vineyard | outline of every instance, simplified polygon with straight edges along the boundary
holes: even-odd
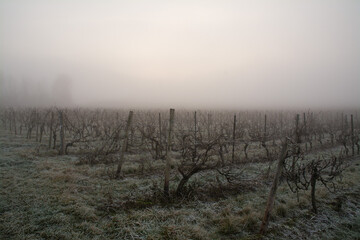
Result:
[[[360,189],[358,184],[360,179],[359,145],[360,123],[357,111],[229,111],[145,110],[132,111],[111,109],[3,108],[0,112],[1,123],[0,146],[0,172],[0,239],[290,239],[360,239]]]

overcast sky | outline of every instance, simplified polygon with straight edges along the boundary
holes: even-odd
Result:
[[[31,83],[49,85],[60,75],[67,75],[71,80],[71,92],[74,103],[80,105],[135,107],[247,108],[320,107],[358,107],[360,102],[360,0],[337,0],[286,0],[280,1],[270,0],[168,1],[130,0],[126,1],[54,0],[0,0],[0,69],[2,78],[20,82],[24,79]]]

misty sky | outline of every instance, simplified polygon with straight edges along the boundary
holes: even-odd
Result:
[[[48,89],[57,76],[66,74],[71,80],[71,92],[74,103],[81,106],[158,107],[227,108],[282,107],[358,107],[360,102],[360,1],[340,0],[262,1],[258,0],[180,1],[152,1],[130,0],[126,1],[54,0],[0,0],[0,69],[2,78],[29,81]]]

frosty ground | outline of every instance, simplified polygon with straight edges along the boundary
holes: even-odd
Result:
[[[154,200],[162,183],[162,162],[155,164],[153,174],[140,174],[141,168],[130,160],[140,156],[128,156],[128,161],[124,167],[125,179],[117,180],[111,178],[111,172],[115,170],[115,165],[78,165],[78,156],[58,156],[56,151],[42,149],[36,142],[12,135],[1,129],[0,139],[0,239],[260,239],[258,232],[271,182],[257,178],[268,165],[259,163],[248,164],[244,172],[252,181],[247,182],[235,189],[230,189],[219,194],[215,188],[211,188],[217,181],[210,172],[195,176],[191,183],[194,188],[198,187],[199,194],[187,199],[181,199],[165,204]],[[264,239],[360,239],[360,157],[346,159],[349,166],[345,170],[337,192],[332,194],[319,184],[317,191],[319,212],[316,216],[311,212],[310,192],[301,192],[298,199],[289,189],[285,182],[280,185],[268,232]],[[337,152],[335,148],[320,151],[313,154],[326,154],[330,151]]]

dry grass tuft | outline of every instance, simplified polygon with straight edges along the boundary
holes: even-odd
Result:
[[[240,224],[242,224],[243,228],[251,232],[255,232],[259,229],[260,225],[260,217],[258,214],[254,213],[249,213],[249,214],[242,216],[240,220]]]
[[[240,230],[241,219],[239,217],[232,215],[228,215],[219,219],[217,224],[218,226],[218,233],[227,235],[231,234],[235,234],[239,232]]]
[[[71,173],[52,173],[49,177],[53,182],[58,183],[71,183],[75,182],[76,177]]]
[[[278,206],[277,206],[275,210],[277,216],[282,217],[286,217],[287,215],[287,210],[286,205],[282,204]]]

